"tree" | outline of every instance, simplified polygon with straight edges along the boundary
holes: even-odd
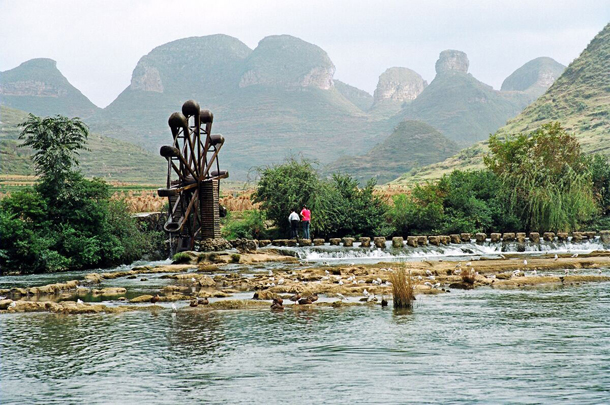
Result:
[[[591,219],[597,209],[592,189],[592,181],[586,158],[582,155],[579,143],[574,136],[570,135],[557,122],[542,126],[530,136],[523,134],[508,137],[504,140],[495,135],[490,137],[489,145],[490,154],[483,159],[488,168],[500,178],[509,203],[509,212],[520,218],[526,229],[542,231],[567,231],[576,229],[584,222]]]
[[[312,212],[312,232],[321,236],[372,235],[379,230],[385,221],[386,204],[373,194],[374,182],[370,182],[362,189],[358,187],[358,182],[347,175],[334,175],[331,181],[321,180],[310,161],[291,158],[284,163],[260,169],[261,176],[252,201],[261,203],[261,210],[265,211],[267,218],[274,221],[283,233],[287,233],[289,226],[287,218],[292,208],[299,210],[305,204]]]
[[[41,118],[29,113],[28,119],[20,125],[24,128],[18,138],[24,140],[23,145],[32,147],[35,151],[33,159],[37,174],[41,175],[42,183],[47,183],[49,187],[59,189],[67,178],[74,172],[73,167],[79,164],[78,160],[79,150],[86,150],[86,144],[89,133],[88,126],[78,118],[69,118],[61,116]]]
[[[387,206],[381,199],[373,193],[376,184],[374,179],[369,180],[363,189],[358,186],[358,181],[347,175],[334,174],[331,185],[333,189],[337,191],[337,196],[334,201],[334,210],[330,211],[336,215],[332,222],[336,225],[333,233],[337,236],[355,236],[364,235],[373,236],[378,235],[386,220]]]
[[[88,129],[78,118],[70,119],[60,116],[43,119],[30,115],[20,136],[26,145],[35,149],[34,160],[40,180],[35,187],[17,192],[0,200],[0,272],[4,268],[25,273],[90,268],[129,262],[138,259],[144,252],[152,250],[152,241],[156,234],[142,232],[128,213],[124,203],[110,200],[110,187],[101,179],[86,180],[75,168],[78,164],[78,152],[86,148]]]
[[[593,190],[600,206],[601,212],[602,215],[606,215],[610,209],[610,165],[606,156],[599,154],[594,154],[588,158],[588,165],[591,172],[593,185]]]
[[[261,209],[265,211],[267,218],[271,220],[279,227],[282,232],[287,232],[289,228],[288,217],[292,209],[299,210],[304,204],[314,209],[314,201],[321,188],[320,179],[311,162],[304,159],[298,160],[289,157],[285,163],[266,167],[259,169],[260,178],[256,191],[253,196],[253,201],[261,204]],[[315,228],[315,215],[312,220],[312,228]]]

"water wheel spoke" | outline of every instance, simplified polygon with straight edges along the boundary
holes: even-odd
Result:
[[[158,190],[159,196],[167,197],[169,202],[168,218],[164,228],[182,242],[178,249],[184,249],[188,244],[192,249],[195,239],[219,237],[219,180],[228,177],[228,172],[219,170],[218,155],[225,138],[219,135],[211,135],[213,115],[210,111],[201,109],[196,101],[190,100],[183,104],[182,111],[171,114],[168,123],[172,133],[173,141],[172,146],[161,147],[161,153],[168,161],[167,188]]]

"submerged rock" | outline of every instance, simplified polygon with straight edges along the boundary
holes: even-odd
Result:
[[[4,300],[0,300],[0,310],[4,310],[8,309],[8,308],[13,302],[13,300],[9,299],[2,299]]]
[[[96,289],[92,290],[92,294],[95,296],[114,296],[121,295],[126,293],[126,289],[121,287],[108,287],[110,288]]]
[[[469,290],[474,288],[474,286],[472,283],[462,282],[457,282],[449,284],[449,288],[458,289]]]
[[[154,297],[151,295],[146,294],[148,295],[142,295],[134,298],[129,301],[131,303],[136,303],[151,302],[151,299]]]
[[[100,274],[96,273],[90,273],[85,276],[85,281],[88,283],[93,284],[97,284],[101,282],[102,281],[102,277]]]

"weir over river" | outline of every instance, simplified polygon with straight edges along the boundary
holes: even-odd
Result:
[[[598,404],[610,402],[610,282],[528,286],[513,289],[481,288],[435,295],[418,295],[412,312],[400,312],[374,305],[311,308],[307,310],[274,312],[265,307],[243,310],[186,311],[189,302],[176,302],[178,310],[172,312],[170,303],[161,303],[156,311],[67,315],[43,312],[0,314],[0,404],[49,403],[285,403],[297,401],[305,403],[534,403]],[[219,266],[224,275],[236,272],[256,274],[283,267],[299,269],[323,263],[339,267],[348,263],[396,262],[490,260],[503,256],[532,260],[543,255],[565,256],[607,251],[597,240],[583,243],[499,244],[466,244],[404,249],[348,248],[330,246],[280,249],[300,258],[298,263],[266,263],[246,266],[235,264]],[[153,292],[172,282],[160,274],[139,274],[137,278],[103,279],[101,287],[125,286],[128,298]],[[24,287],[83,278],[87,271],[56,274],[0,277],[0,288]],[[251,299],[251,292],[239,292],[233,298]],[[598,269],[582,269],[583,274],[596,273]],[[104,304],[119,305],[119,301],[108,299]],[[87,295],[85,302],[103,299]],[[123,271],[131,267],[102,270]],[[563,268],[548,272],[563,274]]]
[[[281,248],[286,254],[292,254],[309,263],[324,262],[330,264],[338,264],[350,262],[361,263],[371,263],[385,261],[393,262],[427,260],[448,260],[495,259],[508,255],[537,257],[551,254],[585,254],[610,248],[610,246],[602,244],[599,237],[585,242],[572,243],[571,239],[564,242],[560,241],[532,243],[528,239],[525,243],[511,242],[492,242],[488,239],[483,243],[470,242],[437,246],[431,245],[415,247],[392,248],[392,241],[386,241],[384,250],[374,246],[368,247],[360,247],[360,242],[355,242],[353,247],[333,246],[326,244],[322,246]]]

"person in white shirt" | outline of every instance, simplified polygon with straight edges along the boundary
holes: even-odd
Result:
[[[295,209],[292,209],[291,213],[288,218],[289,222],[290,222],[291,228],[290,238],[292,239],[297,238],[298,240],[298,227],[300,219],[299,215],[297,214]]]

